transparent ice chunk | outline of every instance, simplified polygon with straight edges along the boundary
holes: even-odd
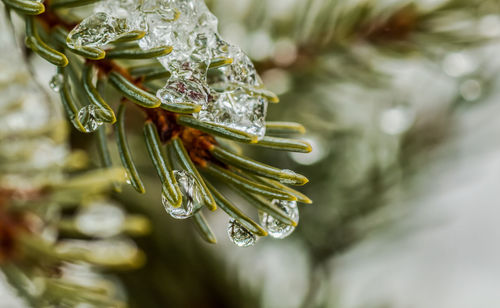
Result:
[[[247,229],[237,221],[233,219],[230,219],[227,230],[230,240],[236,245],[240,247],[248,247],[254,245],[257,239],[256,236]]]
[[[182,203],[180,207],[175,207],[170,203],[165,195],[168,192],[162,192],[162,202],[166,211],[175,219],[185,219],[190,217],[199,210],[201,209],[202,205],[202,198],[200,188],[198,183],[192,174],[186,171],[182,170],[174,170],[174,175],[178,185],[181,190],[182,196]]]
[[[103,126],[102,116],[100,116],[101,111],[97,106],[93,105],[88,105],[81,108],[79,111],[77,116],[78,120],[82,125],[86,132],[92,132],[98,129],[102,124]]]
[[[161,46],[173,46],[173,51],[157,59],[172,75],[163,88],[158,91],[157,95],[164,103],[181,102],[191,102],[204,106],[201,113],[195,116],[200,120],[229,127],[262,137],[265,133],[265,119],[267,108],[267,99],[258,95],[257,90],[264,87],[251,60],[239,47],[229,44],[220,37],[217,31],[218,20],[208,9],[203,0],[109,0],[98,3],[93,14],[80,23],[68,36],[68,42],[73,47],[89,46],[100,47],[111,42],[127,32],[134,30],[146,30],[145,36],[138,41],[138,45],[145,50]],[[232,63],[208,70],[210,63],[225,58],[232,58]],[[211,78],[206,78],[208,72]]]
[[[240,87],[233,90],[229,90],[221,93],[212,92],[212,99],[204,105],[202,109],[199,113],[195,113],[194,117],[201,121],[218,124],[248,133],[262,138],[265,134],[265,118],[267,110],[267,100],[262,97],[254,95]]]

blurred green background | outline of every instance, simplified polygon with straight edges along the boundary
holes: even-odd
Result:
[[[331,0],[212,0],[206,2],[218,18],[221,37],[240,46],[252,58],[266,86],[280,96],[280,103],[269,107],[267,120],[296,121],[307,127],[306,138],[315,148],[310,154],[284,153],[247,149],[251,157],[306,175],[311,182],[301,188],[315,203],[300,208],[300,223],[294,233],[285,240],[262,239],[253,247],[240,249],[231,244],[226,234],[227,215],[219,213],[207,215],[219,240],[217,245],[209,245],[200,240],[192,224],[174,220],[164,213],[160,200],[160,187],[145,151],[136,151],[136,160],[145,178],[149,194],[138,195],[128,187],[114,196],[129,212],[144,214],[151,219],[153,233],[136,241],[148,257],[144,268],[119,274],[131,307],[399,307],[495,307],[499,305],[500,265],[498,214],[500,157],[498,115],[500,110],[498,89],[500,17],[500,3],[493,0],[403,1]],[[129,141],[132,148],[144,149],[141,133],[142,119],[130,119]],[[95,156],[95,140],[72,130],[70,140],[73,149],[90,149]],[[40,79],[46,84],[55,71],[39,60]]]

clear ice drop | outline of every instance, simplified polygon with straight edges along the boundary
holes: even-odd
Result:
[[[167,193],[166,191],[162,192],[162,203],[165,209],[173,218],[178,219],[185,219],[192,216],[192,215],[202,208],[202,198],[200,188],[198,183],[192,174],[186,171],[182,170],[174,170],[174,175],[182,194],[182,202],[181,206],[176,208],[170,203],[168,199],[165,195]]]
[[[81,123],[85,130],[85,132],[92,132],[98,129],[103,123],[99,114],[101,112],[97,106],[93,105],[89,105],[82,107],[79,111],[77,117],[78,117],[78,121]]]
[[[58,73],[59,74],[55,74],[51,79],[49,83],[50,88],[54,91],[59,93],[62,88],[64,80],[64,76],[62,74]]]
[[[271,215],[265,212],[259,212],[260,223],[272,237],[282,239],[288,236],[294,231],[295,227],[284,223],[280,221]],[[287,214],[289,218],[293,220],[298,222],[299,218],[299,213],[296,201],[289,201],[274,199],[272,203]]]
[[[236,245],[240,247],[248,247],[254,245],[257,239],[256,236],[243,226],[237,221],[233,219],[230,219],[227,230],[230,240]]]

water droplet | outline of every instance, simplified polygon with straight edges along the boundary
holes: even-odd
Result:
[[[229,237],[233,243],[240,247],[246,247],[254,245],[256,241],[256,236],[243,226],[237,221],[233,219],[230,219],[227,230]]]
[[[84,234],[97,237],[110,237],[120,233],[125,219],[125,215],[122,209],[118,207],[104,203],[98,203],[83,208],[78,214],[76,218],[76,227]]]
[[[265,228],[272,237],[282,239],[288,236],[294,231],[295,227],[284,223],[278,220],[271,215],[265,212],[259,212],[259,217],[261,225]],[[299,218],[299,213],[296,201],[291,201],[279,200],[275,199],[271,202],[280,209],[284,211],[291,219],[298,222]]]
[[[78,115],[78,120],[82,125],[86,132],[92,132],[98,129],[97,128],[103,124],[102,117],[99,116],[100,111],[98,107],[94,105],[87,105],[79,110]],[[73,123],[77,129],[81,129],[74,121]]]
[[[54,91],[57,92],[59,92],[62,88],[64,80],[64,76],[61,74],[55,74],[51,79],[49,83],[50,88]]]
[[[192,174],[186,171],[182,170],[174,170],[174,175],[181,191],[182,195],[182,203],[180,207],[174,207],[169,201],[165,194],[167,194],[166,189],[162,192],[162,203],[165,209],[173,218],[178,219],[185,219],[192,216],[192,215],[202,208],[202,198],[200,188],[198,183]]]

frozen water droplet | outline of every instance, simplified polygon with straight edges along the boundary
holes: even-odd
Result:
[[[100,111],[98,107],[94,105],[87,105],[79,110],[78,115],[78,119],[84,128],[86,132],[91,132],[95,131],[98,127],[102,125],[103,123],[100,116],[99,115]],[[77,128],[79,129],[78,125]]]
[[[256,236],[243,226],[237,221],[233,219],[230,219],[227,230],[229,237],[233,243],[240,247],[246,247],[254,245],[256,241]]]
[[[102,237],[110,237],[115,235],[122,231],[121,230],[125,219],[124,211],[117,207],[108,204],[100,203],[86,207],[80,211],[76,218],[76,227],[83,233],[91,236]]]
[[[67,41],[68,46],[74,48],[78,48],[83,46],[88,47],[100,47],[107,44],[122,35],[131,30],[128,26],[126,20],[122,18],[117,18],[104,12],[98,12],[86,18],[68,34]]]
[[[204,105],[208,99],[208,88],[203,85],[203,83],[193,77],[188,79],[180,77],[172,76],[167,82],[165,86],[157,91],[157,96],[162,102],[167,103],[179,103],[190,102],[201,105]]]
[[[64,76],[60,73],[53,76],[50,81],[49,84],[50,87],[53,91],[58,92],[60,91],[63,85],[64,80]]]
[[[194,117],[201,121],[218,124],[258,136],[260,138],[264,137],[265,133],[265,117],[267,109],[267,100],[259,96],[255,96],[240,87],[234,90],[218,93],[212,90],[211,98],[207,104],[205,104],[200,112],[194,114]]]
[[[263,226],[272,237],[282,239],[288,236],[294,231],[295,227],[284,223],[278,220],[271,215],[265,212],[259,212],[259,217],[261,225]],[[279,200],[275,199],[271,202],[280,209],[284,211],[291,219],[298,222],[299,218],[299,213],[296,201],[291,201]]]
[[[165,209],[173,218],[178,219],[184,219],[190,217],[199,210],[201,209],[202,205],[202,198],[200,188],[198,183],[192,174],[186,171],[182,170],[174,170],[174,175],[181,191],[182,195],[182,202],[181,206],[176,208],[170,203],[168,199],[165,195],[167,193],[166,191],[162,192],[162,203]]]

